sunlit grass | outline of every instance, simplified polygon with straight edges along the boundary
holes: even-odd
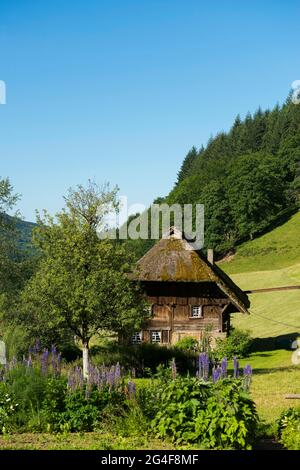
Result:
[[[293,265],[300,262],[300,211],[294,215],[284,224],[264,235],[251,241],[246,242],[239,246],[235,256],[229,260],[220,263],[220,267],[225,271],[230,274],[245,272],[252,272],[279,269]]]

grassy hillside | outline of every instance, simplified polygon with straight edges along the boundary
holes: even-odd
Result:
[[[269,287],[275,287],[300,284],[300,212],[294,215],[284,224],[270,232],[254,240],[245,243],[238,248],[236,255],[232,258],[219,263],[220,267],[231,275],[232,279],[244,290]],[[234,326],[250,330],[252,336],[259,338],[270,338],[268,346],[288,346],[291,337],[300,333],[300,290],[252,294],[251,299],[250,316],[244,316],[237,314],[232,316]]]
[[[239,246],[235,255],[232,257],[219,263],[220,267],[229,274],[245,272],[262,271],[284,268],[300,262],[300,212],[297,212],[284,224],[276,228],[270,232],[256,239],[247,242]]]
[[[290,334],[300,335],[300,290],[292,290],[292,291],[261,293],[250,295],[251,306],[250,309],[251,315],[247,316],[236,314],[232,316],[234,326],[250,330],[252,336],[262,338],[277,337],[275,346],[287,346],[285,335]],[[243,273],[232,275],[232,279],[244,290],[268,287],[274,287],[288,285],[300,285],[300,262],[290,267],[281,269],[264,271],[258,271]],[[272,341],[269,345],[272,346]]]

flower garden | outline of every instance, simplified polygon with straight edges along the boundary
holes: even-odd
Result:
[[[215,361],[206,353],[200,353],[196,359],[194,373],[179,373],[174,358],[168,367],[159,366],[156,372],[146,379],[135,378],[135,370],[127,371],[117,363],[108,367],[104,365],[98,366],[90,364],[88,378],[84,378],[82,368],[75,363],[66,363],[54,347],[40,351],[37,344],[22,361],[12,360],[1,370],[0,383],[0,431],[4,437],[24,433],[51,433],[56,436],[69,434],[110,432],[112,436],[144,434],[149,441],[156,440],[156,445],[174,448],[227,449],[251,449],[256,437],[258,418],[254,403],[249,394],[252,371],[248,364],[241,370],[236,356],[230,364],[225,357],[220,361]]]

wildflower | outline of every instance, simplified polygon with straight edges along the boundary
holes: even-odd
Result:
[[[108,372],[106,376],[106,380],[108,385],[111,387],[113,387],[115,383],[115,376],[114,367],[112,366],[110,370]]]
[[[248,364],[247,364],[244,369],[243,372],[243,384],[245,391],[249,391],[252,379],[252,369],[250,365]]]
[[[225,357],[222,359],[221,366],[221,373],[223,378],[227,377],[227,370],[228,364],[227,357]]]
[[[221,379],[222,377],[222,369],[219,365],[218,367],[213,369],[212,374],[212,379],[213,383],[214,383]]]
[[[42,374],[46,374],[47,373],[48,365],[48,361],[49,353],[48,349],[45,349],[42,354],[41,359],[41,366]]]
[[[247,364],[244,369],[243,371],[243,375],[246,376],[251,376],[252,374],[252,369],[250,365],[248,364]]]
[[[236,356],[235,355],[233,359],[234,371],[234,378],[238,378],[239,376],[239,363]]]
[[[209,358],[207,353],[204,352],[199,354],[198,363],[198,376],[199,378],[203,378],[204,380],[208,380],[209,376],[209,372],[210,364]]]

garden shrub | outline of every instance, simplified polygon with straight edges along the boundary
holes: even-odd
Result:
[[[255,404],[244,391],[242,382],[237,380],[225,379],[216,383],[212,388],[212,396],[208,398],[205,408],[200,411],[195,421],[195,429],[192,438],[200,440],[202,445],[206,448],[221,449],[225,448],[240,449],[251,449],[255,436],[258,420]]]
[[[62,418],[62,414],[65,410],[65,402],[67,390],[67,381],[65,377],[58,376],[60,377],[48,377],[43,385],[45,385],[44,394],[42,405],[41,415],[43,423],[44,430],[51,431],[60,430],[60,426],[63,421]]]
[[[223,339],[217,338],[216,343],[216,347],[214,351],[214,356],[217,358],[228,357],[226,358],[231,359],[235,356],[240,357],[245,357],[249,355],[253,341],[248,331],[244,331],[237,329],[231,329],[229,334],[227,338]]]
[[[277,422],[277,431],[279,439],[283,446],[290,450],[300,450],[300,408],[290,408],[283,412]]]
[[[13,395],[19,404],[17,412],[15,416],[15,421],[14,425],[19,428],[27,425],[29,420],[35,418],[40,412],[44,396],[46,377],[42,375],[40,370],[34,367],[28,368],[22,365],[18,365],[8,372],[6,376],[6,381],[9,392]]]
[[[103,413],[107,407],[111,411],[118,413],[125,403],[125,395],[122,387],[111,389],[107,386],[99,390],[96,388],[89,390],[85,387],[67,393],[65,399],[65,412],[60,416],[59,425],[64,425],[72,432],[86,432],[96,430],[101,421]]]
[[[194,338],[190,336],[186,336],[181,339],[175,344],[175,348],[184,351],[196,351],[199,346],[199,342]]]
[[[154,373],[159,365],[168,366],[171,360],[175,358],[178,368],[181,372],[194,371],[195,367],[195,354],[191,352],[181,350],[175,347],[171,348],[154,344],[149,344],[143,343],[139,345],[126,345],[111,343],[103,347],[98,347],[96,355],[92,356],[93,363],[97,365],[105,364],[109,366],[118,362],[125,370],[130,371],[134,369],[137,376],[142,377],[149,376],[149,372]]]
[[[13,324],[7,324],[9,325],[4,325],[4,329],[3,340],[6,346],[6,355],[8,360],[12,360],[14,357],[18,358],[22,358],[24,354],[26,354],[30,345],[30,338],[29,340],[26,330],[22,326]]]
[[[220,380],[216,383],[207,382],[193,377],[179,377],[166,383],[161,382],[155,383],[147,390],[139,391],[138,400],[146,416],[152,416],[152,429],[159,438],[170,438],[178,443],[196,443],[206,448],[222,449],[227,448],[250,449],[252,444],[258,419],[254,403],[244,391],[242,380],[227,378]]]
[[[9,431],[12,418],[18,410],[18,404],[15,400],[13,396],[9,392],[7,385],[4,383],[0,383],[0,434]]]

